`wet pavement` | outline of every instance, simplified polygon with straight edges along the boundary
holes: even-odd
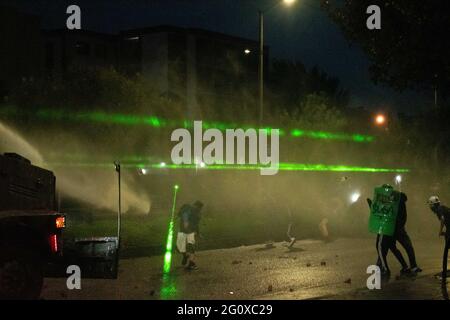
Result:
[[[358,300],[449,300],[449,294],[450,286],[448,283],[442,284],[442,282],[434,276],[428,274],[414,278],[397,280],[384,285],[381,290],[369,290],[366,288],[362,288],[349,293],[324,297],[322,299]]]
[[[181,257],[175,253],[171,272],[167,277],[162,274],[163,260],[161,256],[121,260],[118,280],[96,280],[82,279],[82,290],[67,290],[65,279],[46,279],[42,299],[240,299],[435,299],[443,299],[445,293],[438,280],[432,276],[439,272],[443,244],[441,238],[434,241],[414,241],[418,262],[425,271],[415,278],[398,278],[400,266],[391,253],[388,257],[393,275],[388,282],[383,282],[381,290],[367,290],[366,283],[369,274],[366,273],[367,267],[375,263],[376,255],[374,240],[368,239],[339,239],[330,243],[314,240],[298,241],[292,250],[288,249],[284,243],[276,243],[274,247],[267,247],[263,245],[249,246],[227,249],[203,251],[198,253],[199,271],[186,271],[180,265]]]

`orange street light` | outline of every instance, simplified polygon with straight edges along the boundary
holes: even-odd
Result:
[[[382,114],[378,114],[377,116],[376,114],[375,120],[375,124],[381,126],[385,124],[386,122],[386,117]]]

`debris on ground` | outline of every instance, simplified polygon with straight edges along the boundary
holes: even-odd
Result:
[[[278,256],[278,259],[291,259],[296,260],[297,258],[296,256],[292,256],[285,255],[281,256]]]

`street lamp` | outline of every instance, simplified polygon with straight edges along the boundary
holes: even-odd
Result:
[[[117,226],[117,227],[118,248],[120,248],[121,227],[121,165],[119,161],[114,161],[115,171],[117,172],[118,186],[118,207]]]
[[[376,114],[375,121],[376,125],[379,125],[380,126],[385,124],[386,122],[386,117],[382,114],[378,114],[377,116]]]
[[[398,185],[399,186],[399,190],[400,192],[402,191],[401,188],[402,180],[403,180],[401,175],[397,175],[395,178],[395,182],[397,186]]]
[[[262,125],[264,108],[264,14],[279,5],[282,4],[288,7],[293,5],[297,0],[277,0],[278,2],[277,4],[265,10],[259,10],[259,42],[260,46],[259,51],[259,58],[260,56],[259,63],[259,122],[260,126]]]
[[[352,204],[357,202],[359,199],[361,195],[358,191],[355,192],[350,195],[350,201]]]
[[[148,169],[144,168],[140,168],[138,171],[139,174],[142,175],[147,175],[148,173]]]

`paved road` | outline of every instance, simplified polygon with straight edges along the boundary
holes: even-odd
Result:
[[[298,241],[293,250],[289,250],[281,243],[276,243],[274,248],[267,248],[263,245],[242,247],[230,249],[203,251],[198,253],[199,270],[189,272],[178,266],[180,261],[179,255],[174,256],[173,267],[170,276],[163,280],[162,273],[162,256],[121,260],[119,276],[119,280],[82,280],[82,290],[66,290],[65,279],[46,279],[42,298],[47,299],[313,299],[442,299],[442,292],[438,281],[430,277],[439,271],[441,261],[442,239],[428,242],[414,241],[419,263],[425,271],[416,279],[395,279],[400,268],[393,255],[388,255],[393,276],[389,283],[383,284],[382,290],[370,292],[366,289],[367,267],[375,262],[376,254],[373,239],[340,239],[330,243],[312,240]]]

